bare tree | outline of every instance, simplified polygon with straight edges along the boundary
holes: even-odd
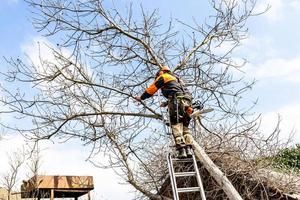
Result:
[[[264,156],[277,147],[275,132],[268,138],[264,139],[259,133],[259,116],[252,115],[251,110],[253,104],[246,108],[241,108],[239,104],[245,92],[252,88],[254,82],[246,82],[242,76],[235,76],[236,72],[240,72],[246,61],[233,59],[234,51],[247,36],[247,20],[258,13],[252,13],[257,0],[210,0],[211,15],[201,23],[195,19],[193,24],[171,19],[168,24],[161,24],[158,10],[148,11],[142,7],[138,9],[132,3],[125,12],[113,6],[105,7],[101,0],[76,0],[72,1],[50,0],[44,1],[26,0],[34,14],[33,23],[36,29],[55,42],[56,46],[47,45],[52,52],[50,60],[40,56],[39,62],[33,61],[29,63],[20,59],[6,59],[11,66],[10,70],[4,74],[7,81],[15,83],[28,83],[32,92],[14,91],[1,87],[6,96],[0,100],[4,105],[1,109],[1,113],[32,121],[32,126],[24,128],[1,123],[5,127],[18,131],[30,140],[59,139],[66,141],[73,138],[80,138],[84,144],[92,147],[89,159],[93,162],[93,157],[104,152],[109,159],[109,164],[94,162],[95,166],[112,168],[139,192],[136,199],[168,199],[157,194],[167,172],[164,160],[170,141],[163,124],[166,119],[158,107],[160,98],[152,98],[138,105],[133,100],[134,95],[141,94],[158,69],[164,65],[170,66],[173,72],[184,78],[195,99],[201,101],[205,106],[214,108],[214,114],[201,120],[203,132],[199,133],[198,129],[194,127],[195,138],[210,152],[232,153],[241,159]],[[183,30],[175,30],[176,24],[180,24]]]
[[[1,178],[2,186],[3,184],[4,188],[8,191],[8,194],[7,199],[9,200],[11,199],[12,191],[16,185],[16,184],[18,180],[18,176],[21,167],[24,162],[24,155],[25,155],[23,150],[19,149],[20,150],[15,151],[8,155],[8,171],[3,174]]]
[[[28,147],[27,157],[28,157],[26,164],[27,170],[28,170],[27,175],[28,181],[23,181],[22,188],[23,186],[22,191],[25,192],[33,188],[30,187],[36,188],[35,189],[31,195],[32,198],[33,196],[33,199],[39,199],[45,195],[39,191],[39,187],[38,176],[42,174],[41,170],[42,160],[41,150],[38,142],[36,143],[35,143],[33,147]],[[28,194],[24,194],[25,197]],[[29,187],[30,189],[26,188]]]
[[[34,176],[39,175],[42,163],[41,148],[40,150],[39,143],[37,143],[31,148],[30,146],[30,150],[27,154],[29,158],[28,159],[26,164],[29,172],[28,175],[29,179],[30,178]]]
[[[33,197],[34,195],[34,199],[38,199],[39,195],[41,196],[43,195],[39,194],[38,187],[39,186],[38,179],[37,180],[38,175],[42,175],[41,172],[42,158],[41,154],[41,150],[39,146],[39,143],[36,143],[30,151],[29,153],[28,151],[29,158],[27,163],[26,163],[28,171],[28,180],[31,182],[27,182],[25,186],[28,184],[28,185],[32,186],[37,189],[36,193],[32,194]]]

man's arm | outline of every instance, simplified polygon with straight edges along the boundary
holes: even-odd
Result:
[[[138,101],[144,100],[154,95],[158,90],[159,89],[164,85],[164,80],[163,76],[159,76],[145,91],[140,97],[136,96],[137,97],[133,97]]]

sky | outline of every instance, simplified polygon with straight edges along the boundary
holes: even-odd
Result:
[[[266,14],[250,19],[248,24],[249,30],[249,36],[243,43],[239,50],[241,55],[247,58],[249,62],[243,70],[248,80],[255,78],[257,82],[253,89],[244,97],[254,100],[258,98],[258,104],[254,109],[255,112],[262,114],[262,121],[261,130],[265,133],[271,132],[279,115],[282,119],[280,138],[285,139],[291,131],[295,130],[295,135],[293,143],[300,143],[300,65],[300,47],[299,43],[300,33],[300,27],[298,26],[300,17],[300,0],[259,0],[257,7],[257,11],[262,10],[268,4],[272,7]],[[132,199],[134,194],[129,186],[118,184],[123,181],[119,179],[109,170],[104,170],[96,168],[88,162],[85,161],[88,153],[76,140],[70,144],[48,143],[44,144],[42,153],[43,159],[42,171],[46,173],[55,175],[60,174],[93,175],[95,179],[95,194],[102,199],[114,200],[127,199]],[[0,72],[6,71],[7,65],[2,57],[20,57],[25,54],[34,54],[34,48],[38,40],[46,41],[32,26],[30,22],[31,15],[26,4],[20,0],[0,0]],[[205,16],[209,11],[197,0],[190,0],[189,2],[176,0],[171,1],[167,0],[164,1],[155,0],[144,2],[144,8],[151,9],[158,7],[163,19],[167,19],[171,16],[183,20],[191,20],[193,16]],[[4,162],[7,160],[7,152],[12,151],[24,142],[22,137],[14,134],[4,136],[4,140],[0,140],[0,174],[4,172],[7,167]],[[19,179],[27,177],[25,171]],[[0,84],[4,84],[3,80],[0,77]],[[125,2],[130,0],[122,0]]]

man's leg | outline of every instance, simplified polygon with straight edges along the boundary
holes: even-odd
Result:
[[[183,116],[184,116],[182,121],[183,123],[183,135],[186,147],[185,146],[187,155],[189,157],[193,156],[192,155],[192,147],[193,137],[191,131],[188,127],[190,123],[191,118],[187,112],[185,112]],[[187,104],[191,102],[186,102],[187,106],[188,105],[190,104]]]
[[[186,147],[185,146],[187,156],[190,157],[192,156],[192,147],[193,137],[189,128],[185,126],[183,126],[183,135]]]
[[[183,158],[187,156],[186,153],[185,147],[185,143],[183,135],[182,136],[183,130],[183,124],[181,123],[176,123],[178,124],[171,125],[171,127],[173,135],[175,141],[176,149],[178,154],[178,158]]]
[[[184,138],[183,135],[183,124],[179,122],[178,115],[179,117],[178,108],[178,101],[175,99],[171,99],[168,106],[170,119],[171,127],[173,136],[175,141],[176,149],[177,153],[179,158],[183,158],[186,157],[185,144]]]

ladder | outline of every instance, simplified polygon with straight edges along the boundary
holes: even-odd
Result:
[[[171,153],[169,153],[167,158],[169,171],[171,184],[172,185],[173,197],[174,200],[180,200],[179,197],[179,193],[199,192],[201,196],[201,200],[206,200],[205,194],[199,171],[194,153],[193,154],[191,158],[186,158],[182,159],[174,158]],[[192,187],[178,188],[176,178],[181,177],[189,177],[191,176],[195,176],[197,181],[198,186],[196,187]],[[174,163],[193,163],[193,165],[194,171],[182,172],[175,172]]]

